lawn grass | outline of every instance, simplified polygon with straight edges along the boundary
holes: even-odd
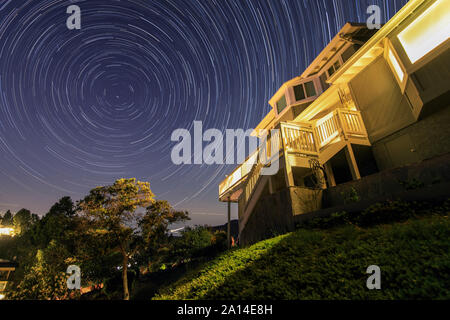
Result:
[[[413,215],[406,220],[364,227],[349,223],[328,228],[303,228],[294,232],[259,242],[249,247],[233,249],[187,273],[183,278],[160,290],[154,299],[450,299],[450,223],[446,212],[437,214],[431,212],[425,215]],[[367,290],[366,281],[369,276],[366,272],[368,265],[378,265],[381,270],[381,290]]]

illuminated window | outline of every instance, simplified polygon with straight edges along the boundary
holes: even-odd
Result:
[[[389,49],[388,53],[388,57],[391,64],[398,78],[400,83],[403,82],[404,77],[404,73],[396,57],[393,53],[391,49]]]
[[[411,63],[414,63],[420,59],[432,50],[448,39],[450,35],[450,28],[449,24],[450,18],[450,1],[438,0],[417,18],[398,35],[398,37]]]

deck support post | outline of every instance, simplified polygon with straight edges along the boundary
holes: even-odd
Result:
[[[327,181],[329,185],[329,186],[333,187],[336,186],[335,178],[334,175],[331,164],[328,160],[324,165],[324,169],[327,177]]]
[[[269,175],[268,180],[269,193],[272,194],[274,193],[273,180],[272,178],[274,177],[270,176]]]
[[[358,168],[356,160],[354,155],[353,150],[351,146],[351,143],[347,142],[347,147],[346,145],[345,151],[347,162],[349,166],[352,176],[353,180],[356,180],[361,179],[360,173]]]

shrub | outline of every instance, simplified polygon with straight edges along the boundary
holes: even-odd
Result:
[[[425,186],[425,184],[415,178],[412,178],[414,179],[402,181],[404,180],[399,180],[399,183],[407,190],[413,190],[421,188]]]
[[[331,214],[330,216],[324,217],[319,217],[297,224],[297,228],[312,229],[325,229],[347,224],[353,224],[362,227],[368,227],[380,224],[403,221],[409,218],[430,213],[441,214],[447,214],[450,210],[450,199],[447,200],[441,204],[434,204],[426,202],[409,202],[398,200],[389,200],[382,202],[373,204],[361,212],[348,213],[344,211]]]
[[[354,187],[352,187],[347,191],[345,191],[341,192],[341,195],[344,199],[344,204],[355,203],[360,201],[360,197],[358,193]]]

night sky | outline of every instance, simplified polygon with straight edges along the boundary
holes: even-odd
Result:
[[[229,165],[173,165],[169,156],[175,143],[170,140],[172,131],[178,128],[192,129],[194,119],[203,121],[203,128],[231,129],[255,127],[270,109],[268,101],[282,83],[300,74],[347,21],[366,22],[366,8],[376,3],[382,8],[382,22],[388,21],[407,1],[347,0],[209,0],[163,1],[136,0],[120,1],[0,0],[0,212],[10,209],[14,212],[24,207],[42,215],[61,197],[67,195],[78,201],[95,186],[111,184],[116,178],[133,177],[149,182],[157,198],[167,200],[177,208],[190,210],[192,219],[191,224],[218,224],[226,222],[226,204],[217,202],[218,184],[234,167]],[[66,26],[66,9],[71,3],[81,7],[81,30],[69,30]]]

